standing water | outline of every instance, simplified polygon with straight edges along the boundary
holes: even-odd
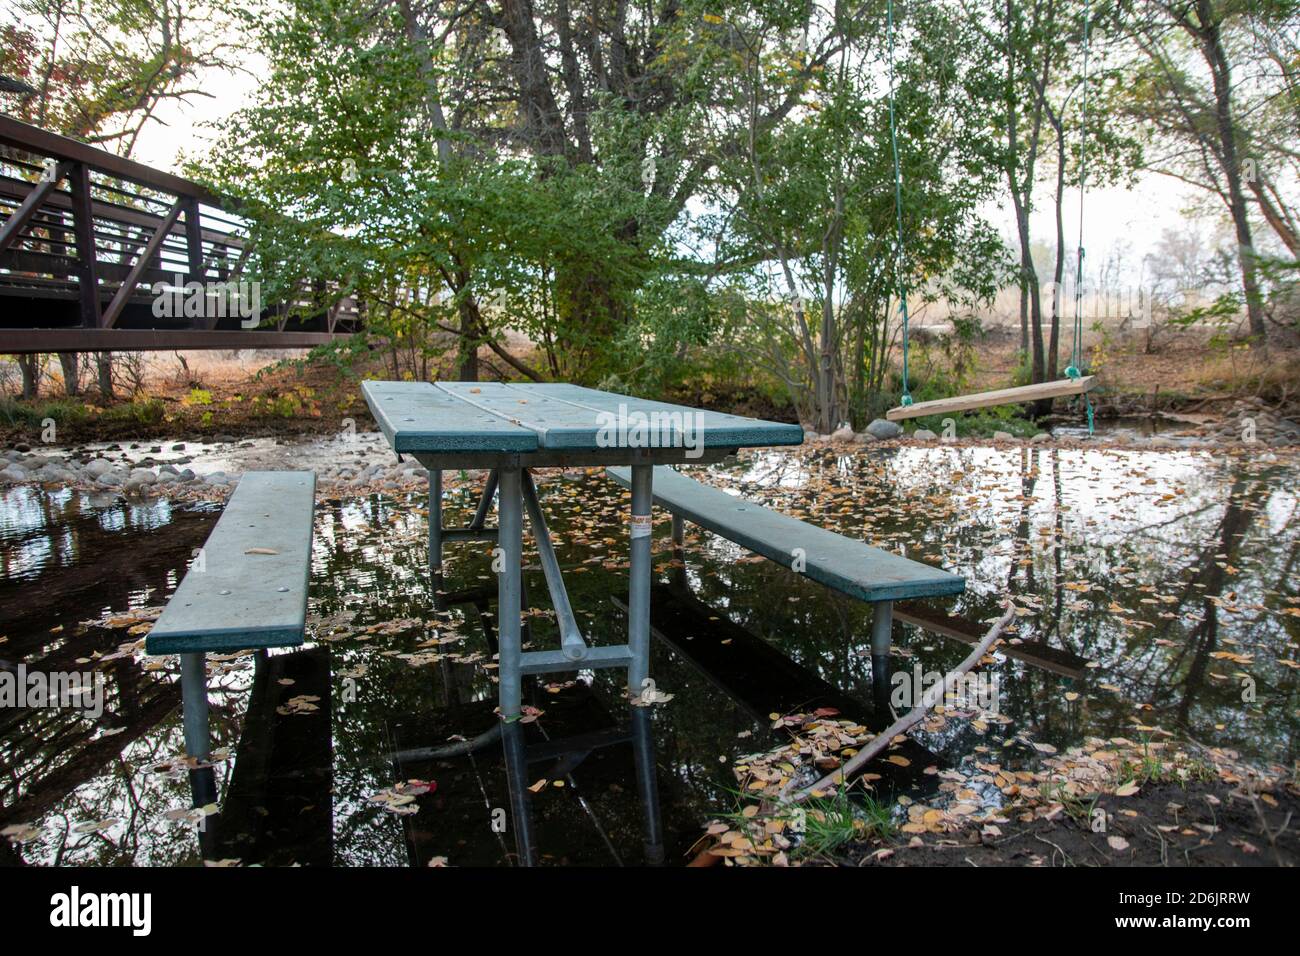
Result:
[[[0,862],[88,865],[226,863],[369,865],[497,865],[515,862],[514,828],[529,824],[541,863],[608,865],[683,861],[709,818],[736,809],[735,759],[786,741],[772,716],[826,705],[879,730],[891,718],[871,707],[870,610],[690,526],[684,560],[670,551],[666,514],[657,514],[653,673],[660,704],[631,709],[613,671],[584,672],[533,683],[519,742],[533,748],[527,777],[512,788],[495,730],[495,587],[490,543],[448,545],[443,577],[430,579],[424,497],[401,492],[318,499],[307,644],[299,650],[208,658],[219,807],[195,813],[182,749],[177,659],[145,657],[142,637],[219,515],[218,506],[19,486],[0,491],[0,668],[103,674],[102,717],[72,707],[2,707],[0,719]],[[968,592],[957,599],[897,606],[894,670],[936,672],[957,664],[1009,594],[1018,606],[1015,634],[997,656],[997,721],[933,720],[915,738],[916,766],[956,767],[993,750],[1005,766],[1033,765],[1043,745],[1063,749],[1090,736],[1195,740],[1270,765],[1296,760],[1299,606],[1296,460],[1285,457],[1039,447],[893,447],[849,454],[827,447],[755,453],[693,475],[805,520],[967,576]],[[593,645],[625,640],[626,495],[596,472],[579,476],[542,473],[541,494],[578,621]],[[556,646],[556,632],[536,552],[526,553],[532,647]],[[448,474],[448,527],[465,523],[476,505],[478,474]],[[900,773],[877,783],[884,796],[927,793],[927,775]]]

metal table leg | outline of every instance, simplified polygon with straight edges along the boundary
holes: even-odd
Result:
[[[874,604],[871,637],[872,683],[874,706],[878,713],[883,714],[888,712],[890,692],[890,649],[893,618],[891,601],[884,601]]]
[[[524,725],[517,723],[509,723],[502,726],[502,740],[507,778],[507,786],[511,807],[511,817],[517,854],[517,865],[530,867],[536,865],[536,855],[533,847],[531,796],[528,790],[526,746],[524,736]]]
[[[440,570],[442,566],[442,542],[443,538],[442,513],[443,483],[442,471],[438,469],[429,469],[429,515],[428,520],[429,532],[429,558],[431,569]]]
[[[499,701],[502,720],[517,718],[521,713],[521,660],[522,505],[520,467],[516,465],[499,471],[499,505],[498,558],[500,562],[498,585]]]
[[[628,642],[631,659],[628,675],[628,691],[631,696],[639,696],[647,684],[649,673],[649,653],[650,643],[649,620],[651,572],[652,465],[639,463],[631,468],[631,490],[632,494],[628,618]]]
[[[664,841],[657,784],[657,772],[650,711],[646,708],[631,706],[631,729],[637,785],[643,807],[645,824],[644,848],[647,864],[660,866],[664,861]]]

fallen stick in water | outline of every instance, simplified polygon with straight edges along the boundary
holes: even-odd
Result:
[[[793,796],[793,802],[803,801],[814,793],[839,785],[886,749],[895,737],[904,733],[922,720],[933,707],[943,699],[961,677],[970,671],[991,648],[1014,617],[1015,607],[1009,604],[1004,614],[991,628],[971,653],[955,668],[946,674],[943,682],[928,689],[917,706],[897,720],[842,766]]]

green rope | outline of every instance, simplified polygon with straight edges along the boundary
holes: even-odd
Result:
[[[894,179],[897,233],[894,266],[903,330],[902,352],[903,356],[901,405],[905,407],[913,403],[909,388],[909,316],[907,302],[907,292],[903,267],[905,254],[902,207],[902,187],[895,110],[894,73],[894,0],[889,0],[887,7],[887,34],[889,77],[889,117]]]
[[[1087,163],[1088,87],[1088,75],[1090,44],[1090,0],[1084,0],[1084,14],[1082,40],[1082,79],[1081,102],[1080,155],[1079,230],[1076,257],[1076,271],[1074,295],[1074,324],[1071,362],[1064,372],[1068,378],[1077,380],[1082,376],[1083,298],[1085,249],[1083,245]],[[1084,393],[1089,435],[1094,435],[1094,411],[1089,394]]]

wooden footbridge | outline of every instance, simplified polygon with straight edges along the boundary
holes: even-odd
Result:
[[[321,281],[302,289],[302,298],[293,302],[263,303],[255,314],[247,300],[228,315],[220,289],[237,290],[250,251],[240,234],[242,226],[231,204],[195,183],[0,114],[0,354],[130,350],[284,348],[316,346],[356,331],[362,322],[356,301],[343,295],[326,307],[331,290]],[[202,286],[203,308],[157,308],[160,294],[182,303],[184,290]]]

